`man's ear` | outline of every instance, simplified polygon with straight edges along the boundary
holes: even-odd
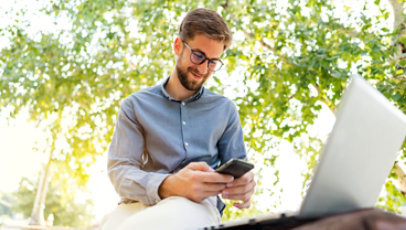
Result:
[[[174,42],[173,47],[174,51],[177,56],[180,56],[181,51],[183,43],[181,39],[178,37],[177,37]]]

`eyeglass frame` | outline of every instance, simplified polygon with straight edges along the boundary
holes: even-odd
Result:
[[[199,65],[203,64],[206,60],[208,60],[207,64],[207,68],[212,71],[215,72],[219,71],[222,67],[225,64],[220,60],[222,59],[215,58],[211,58],[213,59],[207,58],[207,56],[203,52],[193,49],[183,40],[182,41],[186,47],[190,49],[191,52],[190,57],[190,61],[194,64]],[[199,63],[195,63],[192,58],[192,55],[195,55],[196,52],[201,54],[203,56],[203,60]],[[210,62],[216,62],[216,67],[217,67],[219,63],[221,65],[217,68],[219,69],[211,69],[209,66]]]

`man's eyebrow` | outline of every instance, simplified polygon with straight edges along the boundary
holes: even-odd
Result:
[[[201,50],[197,48],[198,49],[192,49],[192,51],[197,51],[203,54],[204,54],[205,57],[211,60],[220,60],[220,56],[219,58],[208,58],[206,54],[206,53]]]

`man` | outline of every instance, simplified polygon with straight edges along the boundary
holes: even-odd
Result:
[[[246,159],[246,151],[244,146],[242,130],[237,111],[232,102],[223,96],[209,91],[202,86],[212,73],[222,67],[221,55],[230,45],[232,37],[231,32],[222,18],[214,11],[203,9],[197,9],[188,13],[182,22],[179,31],[179,35],[174,42],[173,47],[176,57],[176,65],[168,79],[162,84],[136,93],[126,98],[122,104],[112,142],[109,149],[108,164],[108,174],[116,190],[123,200],[104,225],[102,229],[196,229],[200,227],[218,224],[221,220],[221,214],[225,205],[217,195],[221,194],[223,198],[241,201],[233,204],[238,208],[248,208],[255,188],[254,174],[249,172],[238,178],[215,172],[215,168],[232,158]]]

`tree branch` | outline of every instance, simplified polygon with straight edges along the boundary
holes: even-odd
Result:
[[[332,103],[331,101],[326,98],[325,93],[324,95],[318,84],[315,84],[314,87],[315,87],[317,91],[320,96],[322,102],[325,103],[332,112],[334,114],[336,114],[336,109]]]
[[[391,61],[399,62],[404,56],[406,52],[406,44],[401,43],[401,38],[406,36],[406,27],[404,19],[403,10],[403,3],[401,3],[397,0],[388,0],[392,8],[394,16],[394,23],[393,21],[394,30],[399,29],[395,45],[397,47],[397,51],[395,57],[390,59],[392,60]]]
[[[403,16],[403,3],[401,3],[397,0],[388,0],[392,7],[394,15],[394,29],[398,28],[404,21]]]
[[[284,63],[288,63],[287,60],[286,56],[280,54],[271,46],[265,42],[262,38],[260,39],[256,39],[254,35],[251,33],[246,32],[248,31],[243,31],[246,37],[247,36],[249,38],[253,39],[260,42],[260,44],[266,48],[271,51],[279,57]]]
[[[222,3],[221,5],[223,9],[227,9],[228,7],[229,0],[226,0],[223,5]]]
[[[394,56],[394,61],[398,62],[400,60],[405,58],[406,52],[406,44],[401,43],[399,38],[403,37],[401,36],[406,36],[406,26],[405,24],[403,12],[404,8],[404,4],[399,2],[398,0],[388,0],[392,8],[394,16],[394,20],[393,25],[395,30],[399,29],[398,37],[397,41],[397,53],[395,57]],[[397,178],[400,185],[400,190],[405,196],[406,194],[406,175],[404,171],[399,166],[397,162],[395,164],[394,170],[398,178]]]
[[[399,167],[398,162],[395,162],[395,164],[394,169],[393,169],[396,174],[398,178],[398,180],[400,184],[400,190],[404,196],[405,194],[406,196],[406,175],[403,170]]]
[[[10,208],[11,206],[11,204],[4,200],[0,199],[0,204]]]

